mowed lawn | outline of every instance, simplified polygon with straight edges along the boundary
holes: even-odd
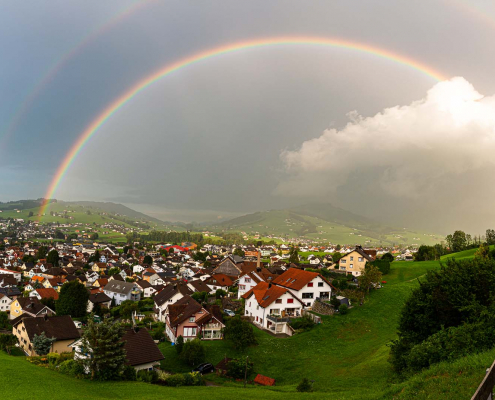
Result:
[[[256,334],[259,344],[241,353],[235,352],[227,341],[204,342],[207,352],[207,361],[216,363],[224,357],[249,357],[254,363],[255,372],[275,378],[278,385],[272,389],[254,388],[243,389],[241,384],[228,382],[219,388],[207,387],[175,389],[140,383],[111,382],[98,383],[73,379],[49,370],[29,364],[21,357],[10,357],[0,353],[0,385],[3,399],[31,398],[35,394],[36,398],[72,399],[91,398],[130,398],[137,399],[165,397],[186,399],[193,398],[232,398],[240,396],[244,398],[285,398],[296,395],[295,388],[304,376],[314,381],[314,393],[303,396],[297,392],[297,398],[366,399],[381,399],[394,381],[394,376],[387,361],[389,350],[386,344],[396,337],[396,330],[399,314],[403,304],[413,288],[417,287],[417,278],[425,274],[428,269],[438,268],[439,262],[393,262],[391,273],[384,278],[387,282],[382,289],[372,292],[364,306],[357,306],[344,316],[323,317],[323,323],[312,330],[286,339],[277,339],[256,328]],[[165,358],[161,368],[173,372],[185,372],[191,369],[178,360],[175,348],[168,344],[161,344]]]

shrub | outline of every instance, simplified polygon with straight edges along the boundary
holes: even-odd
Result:
[[[136,371],[132,366],[128,365],[126,365],[123,370],[122,375],[122,379],[126,381],[136,381],[137,377],[137,375]]]
[[[74,360],[66,360],[60,364],[58,368],[59,372],[73,377],[80,376],[84,374],[84,367],[78,362]]]
[[[156,371],[152,370],[152,371],[141,370],[137,372],[137,380],[140,381],[148,383],[156,383],[158,380],[158,375]]]
[[[182,336],[179,336],[175,344],[175,349],[178,355],[180,355],[181,354],[184,347],[184,340]]]
[[[237,316],[232,318],[226,323],[226,327],[224,331],[224,335],[227,340],[231,341],[235,349],[241,350],[249,346],[257,343],[252,325],[248,321],[242,320],[240,316]]]
[[[199,386],[204,385],[203,378],[199,372],[192,372],[194,373],[189,373],[169,375],[164,379],[159,379],[165,381],[168,386],[176,387],[181,386]]]
[[[338,309],[339,310],[339,314],[344,315],[348,313],[348,306],[345,304],[341,304]]]
[[[166,381],[166,385],[174,387],[183,386],[185,381],[184,379],[184,375],[182,374],[176,374],[169,376]]]
[[[310,392],[314,389],[312,389],[312,385],[308,378],[303,378],[301,382],[299,384],[296,389],[299,392]]]
[[[292,320],[290,323],[291,327],[296,330],[300,330],[305,331],[312,329],[315,325],[314,321],[308,316],[305,316],[300,318]]]
[[[246,369],[246,361],[237,359],[232,359],[227,365],[227,376],[237,379],[243,379],[245,375]],[[247,377],[253,372],[254,363],[248,360],[247,365]]]
[[[186,342],[180,355],[180,358],[189,365],[192,366],[199,364],[205,360],[205,350],[202,343],[199,339],[194,339],[194,340]]]
[[[172,375],[166,372],[161,370],[157,370],[157,376],[159,381],[166,382],[167,380],[167,379]]]

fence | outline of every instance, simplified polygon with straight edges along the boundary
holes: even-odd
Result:
[[[493,400],[493,389],[495,385],[495,360],[489,369],[488,369],[485,377],[475,393],[471,399],[472,400]]]

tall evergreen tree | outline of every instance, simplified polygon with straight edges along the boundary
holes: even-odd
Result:
[[[74,318],[84,317],[86,314],[87,304],[89,297],[89,293],[85,286],[77,281],[76,280],[64,284],[60,290],[59,298],[56,302],[56,311],[57,315],[69,315]]]
[[[299,257],[297,248],[293,246],[294,247],[291,247],[289,254],[289,262],[292,263],[299,263]]]
[[[81,352],[89,353],[89,357],[81,359],[83,364],[91,374],[91,379],[108,380],[118,380],[125,367],[126,355],[124,347],[125,343],[121,340],[125,332],[125,330],[122,324],[114,322],[112,318],[105,319],[100,323],[94,323],[93,318],[89,318],[87,327],[84,330],[82,335]]]

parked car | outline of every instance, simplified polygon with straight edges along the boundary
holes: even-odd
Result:
[[[204,364],[200,364],[199,366],[192,370],[192,372],[200,372],[202,376],[203,375],[209,373],[214,372],[214,366],[210,363],[202,363]]]
[[[232,312],[234,311],[227,309],[225,309],[223,310],[225,314],[231,317],[234,317],[235,316],[235,312]]]

